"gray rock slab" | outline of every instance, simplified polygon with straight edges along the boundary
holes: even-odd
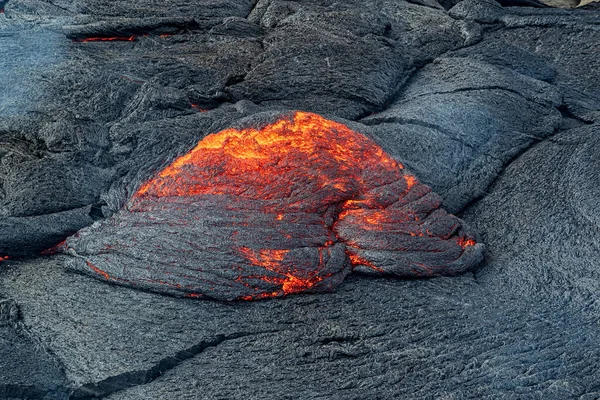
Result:
[[[69,392],[67,382],[60,363],[50,354],[46,350],[21,324],[19,307],[13,300],[0,297],[0,376],[0,398],[5,399],[25,399],[66,400]]]
[[[493,0],[480,1],[465,0],[449,11],[456,18],[478,21],[487,24],[500,24],[507,29],[494,30],[487,38],[493,42],[511,43],[546,59],[557,68],[557,75],[554,81],[565,92],[565,102],[571,111],[579,117],[590,120],[595,118],[591,115],[599,108],[598,72],[596,68],[591,68],[597,57],[596,45],[599,41],[600,29],[600,18],[595,10],[572,10],[550,9],[536,10],[516,8],[502,8]]]
[[[520,73],[507,67],[461,57],[437,58],[414,75],[395,101],[383,112],[364,118],[360,122],[369,126],[365,133],[371,136],[390,154],[403,162],[428,184],[445,198],[445,206],[452,212],[458,212],[467,204],[481,196],[497,176],[505,164],[530,145],[552,134],[563,119],[558,109],[562,97],[555,87],[545,82]],[[489,62],[498,62],[493,57]]]
[[[596,255],[599,244],[598,225],[598,198],[599,126],[595,124],[565,131],[533,147],[511,164],[488,195],[465,213],[465,217],[479,227],[485,242],[493,246],[487,257],[486,267],[477,271],[478,282],[490,282],[494,280],[498,291],[512,287],[534,298],[550,302],[559,302],[597,317],[598,263]]]

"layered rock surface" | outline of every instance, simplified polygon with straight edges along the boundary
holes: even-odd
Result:
[[[434,1],[346,1],[278,1],[126,2],[9,0],[0,16],[0,68],[4,73],[0,95],[0,255],[13,257],[0,263],[0,295],[5,306],[0,313],[0,395],[8,399],[289,398],[504,398],[593,399],[600,396],[596,275],[598,241],[596,160],[600,98],[596,68],[599,20],[597,11],[502,7],[493,1],[443,2],[448,11]],[[65,255],[17,259],[37,254],[97,220],[101,226],[126,205],[142,184],[192,150],[206,135],[232,128],[243,129],[245,121],[296,109],[313,112],[365,135],[443,198],[443,206],[477,229],[488,250],[488,259],[474,273],[423,280],[351,276],[334,293],[293,296],[271,301],[225,303],[174,298],[113,285],[79,274]]]
[[[257,128],[231,129],[207,136],[193,149],[143,184],[123,209],[108,219],[80,231],[60,245],[60,249],[75,256],[72,267],[110,282],[163,293],[224,300],[248,300],[308,292],[332,291],[353,268],[375,274],[385,274],[401,277],[426,277],[456,274],[477,266],[483,258],[483,247],[462,221],[440,209],[442,200],[369,139],[343,125],[311,113],[297,112],[280,116],[272,123]]]

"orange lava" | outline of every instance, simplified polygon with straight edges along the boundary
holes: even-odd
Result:
[[[193,108],[199,111],[200,112],[206,112],[211,110],[209,109],[205,109],[200,107],[199,105],[195,104],[190,104],[192,108]],[[162,38],[162,35],[161,36]]]
[[[56,245],[41,252],[42,255],[53,255],[57,253],[61,252],[66,249],[66,240],[62,241]]]
[[[88,261],[86,261],[86,263],[93,271],[102,276],[108,281],[112,280],[108,273],[98,268],[90,262]]]
[[[10,257],[8,256],[0,256],[0,262],[6,261],[10,259]]]
[[[156,177],[144,184],[134,196],[134,202],[145,196],[160,197],[171,197],[205,195],[232,195],[247,199],[268,200],[282,199],[287,207],[285,200],[294,195],[294,189],[312,193],[320,189],[332,193],[334,202],[349,200],[361,194],[360,186],[365,186],[367,177],[369,185],[379,186],[401,178],[403,166],[388,155],[372,141],[342,124],[322,118],[316,114],[297,112],[290,118],[284,118],[261,129],[229,129],[207,136],[189,153],[177,159]],[[313,164],[319,168],[298,168],[298,166]],[[296,187],[289,182],[298,182]],[[371,199],[363,198],[363,202]]]
[[[441,205],[439,198],[427,197],[431,189],[420,184],[415,176],[405,173],[403,165],[395,160],[373,141],[341,124],[311,113],[298,112],[260,128],[228,129],[207,136],[193,149],[141,186],[126,207],[131,212],[143,212],[160,199],[160,207],[207,198],[220,202],[226,210],[259,211],[272,226],[287,223],[287,216],[296,213],[313,213],[323,217],[323,226],[331,233],[318,248],[319,259],[313,263],[314,271],[297,266],[304,261],[290,251],[294,248],[256,249],[237,242],[234,248],[246,264],[266,270],[263,276],[239,276],[234,280],[257,293],[239,298],[245,300],[274,297],[308,291],[330,276],[325,273],[326,265],[323,254],[338,241],[346,244],[346,255],[353,266],[363,265],[379,273],[387,272],[358,254],[361,247],[354,243],[353,232],[375,238],[385,234],[427,239],[432,235],[420,222],[433,210]],[[475,245],[475,240],[463,237],[453,242],[464,248]],[[251,286],[257,279],[277,288],[264,290]],[[107,273],[88,263],[89,267],[106,279],[110,279]],[[396,251],[406,245],[401,240],[394,244]],[[349,236],[344,236],[344,229],[352,226]],[[379,239],[372,239],[372,246],[380,246]],[[282,230],[283,237],[292,238]],[[202,296],[191,293],[188,297]],[[423,241],[415,240],[416,246]]]
[[[356,266],[358,265],[362,265],[370,268],[376,271],[381,273],[385,272],[384,270],[378,267],[369,261],[362,257],[357,254],[351,252],[347,252],[347,253],[352,264]]]
[[[82,39],[74,39],[75,42],[86,42],[107,41],[135,41],[137,37],[134,35],[126,37],[90,37]]]
[[[368,191],[373,187],[383,186],[397,181],[404,182],[403,190],[408,191],[417,182],[414,176],[402,174],[403,165],[396,161],[371,140],[341,124],[311,113],[296,112],[293,116],[279,120],[260,129],[229,129],[207,136],[190,152],[179,158],[140,188],[128,206],[131,211],[144,211],[144,200],[148,198],[170,198],[212,195],[235,196],[236,199],[264,201],[263,212],[273,213],[276,220],[282,220],[284,213],[292,210],[309,212],[322,211],[329,205],[337,203],[344,209],[343,216],[360,217],[366,207],[382,208],[388,203],[395,202],[397,198],[386,199]],[[254,250],[245,248],[239,250],[250,263],[286,276],[277,282],[268,281],[279,284],[284,294],[298,293],[307,290],[323,279],[316,274],[310,277],[300,277],[291,270],[284,271],[282,265],[287,250]],[[350,262],[379,270],[376,266],[350,252]],[[376,229],[381,222],[375,215],[362,221],[367,229]],[[319,194],[319,201],[304,201],[308,194]],[[271,297],[281,293],[273,292]]]
[[[250,296],[244,296],[240,299],[246,300],[260,298],[275,297],[279,295],[286,295],[304,292],[323,280],[327,276],[318,276],[318,272],[323,268],[323,261],[321,256],[320,265],[308,276],[299,276],[304,274],[300,271],[295,270],[293,264],[283,262],[290,250],[275,250],[267,249],[255,250],[245,247],[240,247],[238,250],[252,265],[262,267],[269,271],[274,272],[284,277],[253,276],[252,278],[262,280],[269,283],[276,284],[281,286],[281,292],[276,291],[271,293],[260,293]],[[243,281],[242,277],[238,277],[236,281],[250,287],[252,287]]]
[[[458,240],[458,244],[464,249],[468,247],[473,246],[476,244],[475,240],[471,239],[468,239],[464,237],[462,237]]]

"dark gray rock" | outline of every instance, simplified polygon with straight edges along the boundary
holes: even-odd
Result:
[[[69,270],[64,255],[0,263],[0,398],[212,399],[301,398],[595,399],[600,397],[598,337],[598,120],[600,112],[597,11],[503,7],[520,1],[441,1],[448,14],[434,1],[231,0],[146,2],[122,1],[9,0],[0,16],[0,178],[0,260],[7,254],[32,257],[80,229],[121,210],[143,183],[193,147],[208,134],[243,125],[245,120],[304,107],[368,135],[438,193],[449,211],[457,212],[480,233],[489,251],[487,261],[473,274],[423,280],[406,280],[350,275],[334,293],[291,296],[284,299],[228,304],[170,297],[107,284]]]
[[[478,226],[488,243],[495,248],[487,256],[486,267],[477,271],[477,281],[483,283],[494,280],[494,286],[500,291],[508,287],[517,288],[523,294],[541,301],[563,304],[594,317],[598,312],[596,303],[598,262],[594,256],[600,244],[598,234],[598,167],[600,152],[598,138],[600,127],[596,124],[565,131],[534,147],[511,164],[489,194],[466,213],[466,218]]]
[[[446,57],[437,59],[416,73],[394,103],[383,112],[364,118],[360,122],[373,128],[364,131],[393,156],[402,161],[422,179],[445,199],[445,206],[452,212],[459,212],[466,204],[483,195],[507,162],[530,145],[552,134],[559,125],[562,117],[557,108],[561,103],[560,93],[550,84],[521,74],[505,67],[461,57]],[[538,60],[528,57],[537,62],[526,69],[535,68]],[[521,58],[520,63],[528,62],[527,58]],[[490,62],[497,61],[497,57],[491,57]],[[484,53],[480,53],[479,58],[483,58]]]
[[[35,341],[36,339],[23,329],[20,322],[20,311],[18,306],[14,301],[0,297],[0,377],[0,398],[12,400],[23,399],[67,400],[68,396],[67,382],[59,362],[45,350],[43,346]]]
[[[85,207],[57,213],[25,217],[9,217],[0,219],[0,247],[3,256],[27,257],[48,250],[82,228],[91,224],[94,220],[91,215],[92,207]]]
[[[589,68],[596,60],[595,48],[600,36],[600,19],[594,10],[581,10],[548,9],[544,10],[501,9],[493,0],[479,1],[465,0],[452,9],[450,14],[456,17],[486,23],[500,23],[508,29],[499,29],[487,36],[488,42],[510,43],[543,57],[557,67],[558,72],[555,81],[564,93],[565,103],[573,114],[590,121],[594,119],[593,115],[599,106],[598,72],[596,68]]]

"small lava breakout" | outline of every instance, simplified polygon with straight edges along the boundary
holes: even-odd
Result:
[[[475,266],[483,259],[483,247],[460,219],[441,209],[441,199],[371,140],[341,124],[310,113],[296,111],[260,128],[229,129],[207,136],[195,147],[141,186],[123,209],[110,218],[83,229],[64,243],[62,250],[73,256],[69,266],[109,282],[172,295],[227,300],[247,300],[275,297],[298,293],[333,291],[352,270],[375,275],[422,277],[457,274]]]

